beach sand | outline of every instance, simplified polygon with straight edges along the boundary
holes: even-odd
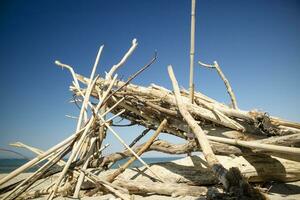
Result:
[[[289,182],[285,183],[273,182],[269,183],[267,188],[269,189],[268,193],[268,197],[272,200],[278,200],[282,199],[289,200],[300,200],[300,181],[296,181],[294,182]],[[195,197],[187,196],[183,197],[173,198],[169,196],[155,195],[150,195],[145,197],[137,195],[134,195],[134,199],[141,200],[139,199],[153,200],[158,199],[167,200],[171,199],[192,200],[205,200],[205,197]],[[106,195],[90,197],[82,197],[81,200],[100,200],[117,199],[113,195],[110,194]],[[55,175],[54,177],[45,181],[39,181],[35,189],[45,188],[55,181]],[[132,174],[137,172],[131,169],[127,169],[127,170],[117,178],[128,179],[132,178]],[[21,180],[29,176],[32,173],[22,173],[13,180],[9,182],[2,186],[2,187]],[[105,177],[105,175],[112,172],[114,170],[109,170],[98,175]],[[59,197],[55,199],[72,199],[74,198],[63,197]],[[139,176],[134,175],[139,179],[143,179],[143,175],[139,174]],[[8,174],[0,174],[0,179],[7,175]],[[37,198],[40,199],[46,199],[46,195],[45,197]],[[182,162],[184,160],[180,158],[178,161]],[[153,163],[150,168],[155,167]],[[177,162],[176,160],[171,162]]]

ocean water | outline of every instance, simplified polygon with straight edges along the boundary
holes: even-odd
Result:
[[[24,164],[29,161],[26,159],[0,159],[0,173],[8,173],[16,169]],[[151,158],[147,157],[145,158],[141,158],[148,164],[162,162],[166,162],[178,159],[180,159],[180,157],[153,157]],[[112,166],[113,169],[118,168],[120,164],[121,165],[123,164],[129,159],[125,159],[117,162]],[[130,168],[139,167],[143,165],[139,162],[139,161],[136,160],[131,164]],[[27,172],[33,172],[37,170],[39,168],[37,167],[33,167],[26,171]],[[38,165],[42,166],[44,164],[42,163]]]

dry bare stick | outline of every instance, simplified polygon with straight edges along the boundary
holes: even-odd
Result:
[[[77,160],[81,160],[82,158],[85,154],[88,147],[88,145],[91,139],[90,135],[86,135],[84,139],[83,140],[82,144],[80,146],[78,151],[77,152],[77,153],[74,158],[73,161],[74,163]],[[75,144],[74,147],[76,144],[75,142]]]
[[[39,156],[40,155],[41,155],[45,152],[35,147],[30,146],[20,142],[15,142],[17,143],[11,143],[10,146],[12,146],[20,148],[24,148],[31,151]],[[56,164],[59,166],[64,166],[65,164],[66,163],[62,160],[59,160]],[[53,156],[52,156],[48,158],[48,160],[51,159],[53,159]]]
[[[125,109],[122,110],[116,114],[105,121],[105,123],[110,123],[112,120],[121,115],[125,112]],[[104,124],[99,125],[101,126]]]
[[[74,84],[77,88],[81,88],[80,87],[78,80],[74,71],[72,67],[66,64],[59,62],[61,61],[56,60],[55,63],[57,65],[63,68],[65,68],[69,70],[73,78],[75,84]]]
[[[238,177],[237,183],[235,182],[234,177],[231,176],[235,174],[230,174],[229,171],[222,166],[216,157],[205,134],[202,129],[193,118],[187,109],[181,98],[181,96],[177,81],[175,76],[171,64],[168,67],[168,72],[171,79],[178,108],[182,116],[188,124],[192,130],[195,135],[202,149],[203,154],[209,166],[213,172],[219,180],[223,185],[226,190],[230,191],[235,190],[240,187],[240,178],[242,184],[243,182],[243,187],[248,189],[248,195],[252,198],[257,197],[255,198],[266,199],[260,193],[252,188],[246,181],[242,180],[242,177]],[[234,172],[239,169],[233,169]],[[236,195],[240,195],[238,192]],[[238,173],[239,171],[235,172]]]
[[[0,180],[0,185],[2,185],[8,181],[15,177],[24,171],[44,160],[50,157],[52,153],[58,150],[62,147],[70,143],[81,134],[85,129],[85,127],[79,131],[74,134],[73,134],[66,139],[49,149],[47,151],[31,160],[15,170],[10,173],[5,177],[1,179]]]
[[[18,143],[11,145],[13,146],[23,148],[25,148],[29,150],[38,155],[42,155],[44,152],[44,151],[35,147],[32,147],[28,145],[22,144],[24,143],[16,142]],[[89,157],[89,159],[97,153],[101,152],[109,146],[109,144],[107,144],[103,146],[99,150]],[[63,160],[61,160],[56,163],[60,166],[63,166],[67,163]],[[81,169],[75,168],[75,169],[74,173],[79,176],[80,175]],[[89,181],[93,182],[94,181],[88,178]]]
[[[131,198],[128,195],[128,190],[116,185],[109,182],[90,172],[86,170],[82,169],[80,170],[85,173],[86,177],[88,178],[97,184],[98,183],[99,183],[105,187],[114,194],[122,199],[126,199],[127,200]],[[121,190],[123,192],[120,192]],[[119,189],[120,191],[118,191]]]
[[[98,117],[104,124],[113,134],[125,147],[129,150],[148,170],[152,172],[152,174],[156,176],[159,180],[163,182],[163,180],[160,180],[159,176],[154,172],[151,169],[148,164],[143,161],[127,144],[124,141],[110,126],[107,122],[106,124],[105,121],[102,116],[98,113],[94,111],[94,113],[96,113]],[[94,106],[89,102],[90,107],[94,110]],[[83,94],[81,90],[78,91],[81,96],[83,96]],[[103,95],[104,97],[102,102],[105,102],[105,97],[107,96]],[[115,77],[114,81],[116,79],[116,75]],[[113,83],[110,84],[113,85]],[[119,103],[122,104],[122,102]],[[107,92],[106,94],[108,94]]]
[[[19,143],[14,144],[13,146],[25,148],[39,155],[40,155],[44,153],[43,151],[37,148],[26,145],[18,142]],[[66,163],[65,161],[61,160],[59,160],[56,164],[60,165],[61,166],[65,165]],[[75,169],[74,173],[79,176],[82,171],[80,170],[82,169],[79,169],[75,168],[74,171]],[[105,148],[109,146],[108,144],[104,146],[98,151],[100,152],[104,150]],[[86,177],[87,179],[88,180],[94,183],[94,180],[88,177]],[[14,189],[14,191],[18,189],[18,188],[22,186],[23,185],[19,185],[16,187],[19,187]],[[30,180],[28,179],[32,177],[33,176],[31,176],[26,179],[26,180]],[[52,159],[49,161],[51,162],[54,160]],[[48,192],[46,193],[44,194],[46,194],[50,193]],[[40,170],[43,168],[38,169]],[[24,178],[23,182],[25,180]],[[60,191],[60,189],[57,190]],[[93,156],[92,154],[91,156]],[[91,158],[90,156],[89,158]],[[11,193],[13,193],[12,191]]]
[[[155,52],[154,56],[150,61],[149,63],[148,63],[132,75],[129,77],[127,81],[123,83],[120,87],[113,92],[104,100],[102,101],[104,101],[103,105],[105,105],[106,101],[111,97],[128,85],[129,85],[130,82],[135,78],[149,67],[156,61],[157,57],[157,52]],[[77,76],[81,78],[83,77],[79,75],[78,75]],[[115,85],[119,85],[118,83]],[[104,83],[106,81],[105,79]]]
[[[132,45],[125,55],[123,57],[119,63],[113,66],[110,70],[106,75],[106,79],[111,79],[111,78],[116,71],[124,64],[136,48],[138,44],[136,39],[134,38],[132,41]]]
[[[245,130],[245,128],[239,124],[237,123],[233,120],[228,117],[220,111],[218,109],[217,110],[213,104],[210,104],[201,102],[197,101],[199,102],[195,102],[206,108],[210,110],[216,114],[220,117],[221,117],[226,120],[230,123],[235,125],[240,131],[244,132]]]
[[[77,180],[77,182],[73,196],[75,198],[79,198],[79,194],[81,186],[84,180],[85,176],[84,172],[80,172],[80,174]],[[90,142],[91,143],[89,151],[87,155],[86,154],[86,159],[82,167],[82,169],[86,170],[88,166],[88,164],[92,154],[93,154],[93,151],[96,139],[94,138],[92,138]]]
[[[67,171],[70,165],[78,151],[80,147],[83,142],[85,137],[88,133],[89,129],[94,122],[95,118],[94,114],[86,126],[86,128],[82,134],[78,142],[73,149],[71,154],[64,168],[56,182],[56,183],[54,186],[53,191],[49,194],[48,199],[53,199],[55,193]],[[96,107],[95,109],[90,102],[91,101],[86,102],[93,108],[94,108],[93,112],[98,115],[101,119],[103,119],[101,115],[98,114],[98,110],[99,110],[101,105],[103,101],[100,101]],[[111,82],[109,87],[108,88],[109,91],[106,91],[105,95],[108,95],[117,77],[118,76],[114,76],[114,78]],[[93,81],[90,83],[94,85],[94,81]],[[82,97],[83,95],[80,89],[79,92],[80,90]],[[97,80],[97,77],[94,79]]]
[[[271,137],[264,139],[260,140],[256,140],[255,142],[267,144],[271,144],[285,146],[291,146],[295,144],[300,143],[300,133],[296,134],[294,134],[282,136]]]
[[[87,125],[86,129],[85,130],[79,140],[77,144],[75,144],[75,145],[70,156],[58,178],[56,181],[56,183],[53,188],[53,189],[50,194],[49,193],[48,199],[53,199],[54,195],[58,188],[66,173],[68,171],[72,161],[74,160],[74,158],[77,154],[79,150],[79,149],[84,141],[88,133],[89,129],[94,122],[94,118],[92,117]]]
[[[121,91],[127,94],[136,94],[143,95],[146,97],[151,97],[151,99],[155,98],[164,100],[171,105],[176,104],[175,101],[174,96],[167,91],[151,87],[144,87],[132,84],[127,84],[126,88],[126,92],[123,90]],[[255,122],[255,117],[247,111],[239,110],[232,109],[225,105],[220,103],[215,103],[215,101],[205,101],[202,99],[204,103],[208,103],[213,104],[215,108],[219,110],[227,116],[231,118],[237,118],[242,119],[248,122]],[[188,104],[188,110],[199,117],[202,117],[208,120],[210,120],[223,126],[231,128],[236,130],[236,128],[227,124],[218,122],[215,118],[215,114],[208,110],[196,105],[192,105]],[[89,81],[89,79],[79,74],[75,74],[79,81],[83,83],[83,84],[87,84]],[[115,86],[120,88],[124,86],[126,82],[118,81]],[[182,97],[185,102],[189,103],[188,95],[188,92],[185,91],[186,95]],[[100,77],[97,82],[101,85],[104,83],[105,79]],[[195,93],[197,100],[201,99],[203,95],[199,93]],[[69,87],[76,93],[77,93],[73,86]]]
[[[103,116],[107,114],[112,110],[120,104],[118,103],[122,103],[120,102],[124,101],[125,97],[123,97],[112,106],[102,114]]]
[[[113,74],[123,65],[133,52],[137,46],[138,44],[136,39],[133,39],[132,41],[132,45],[125,55],[123,57],[119,63],[113,66],[110,70],[106,75],[106,83],[110,81],[111,81]],[[99,144],[101,147],[102,142],[105,137],[106,133],[105,127],[103,126],[102,125],[99,129]],[[105,103],[104,102],[100,110],[100,114],[104,113],[106,111],[107,107]],[[105,114],[103,118],[105,119]]]
[[[73,116],[69,115],[64,115],[68,118],[74,119],[78,120],[78,117]]]
[[[101,148],[102,143],[106,136],[106,132],[105,125],[104,127],[103,125],[99,127],[98,140],[97,145],[98,143],[97,147],[98,149]],[[106,113],[105,112],[107,108],[107,105],[104,105],[104,106],[100,108],[100,114]],[[104,119],[106,119],[106,117],[104,114]]]
[[[73,78],[73,84],[74,84],[76,88],[80,89],[80,86],[78,80],[74,71],[72,67],[71,66],[60,62],[61,61],[56,60],[55,63],[57,65],[61,67],[62,69],[65,68],[69,70]],[[84,119],[87,119],[87,114],[88,113],[84,112]]]
[[[100,114],[104,116],[104,120],[106,115],[107,114],[112,110],[120,103],[126,98],[124,97],[123,97],[111,107],[108,109],[107,105],[104,106],[100,108]],[[100,148],[105,137],[106,133],[105,126],[101,125],[99,129],[99,135],[98,144],[97,148]],[[108,120],[105,121],[108,122]]]
[[[150,117],[141,111],[139,110],[135,107],[129,105],[124,102],[121,102],[119,105],[127,110],[128,110],[140,116],[146,120],[149,121],[153,121]],[[113,102],[115,102],[118,100],[114,97],[111,98],[115,101]]]
[[[213,65],[209,65],[201,62],[202,61],[198,61],[199,64],[203,66],[208,68],[212,68],[216,69],[219,75],[223,81],[226,87],[228,93],[231,99],[232,105],[232,106],[234,109],[238,109],[236,98],[231,86],[228,80],[225,76],[217,62],[218,61],[214,61],[214,64]]]
[[[13,198],[14,199],[29,188],[35,181],[39,179],[39,178],[45,171],[51,167],[57,162],[65,155],[70,151],[71,147],[69,146],[66,147],[60,151],[56,152],[54,156],[47,161],[49,162],[47,162],[35,172],[22,181],[22,182],[9,193],[3,197],[3,200],[8,198],[9,197],[13,194],[25,184],[30,181],[32,182],[25,186],[22,189],[16,193]]]
[[[129,146],[129,147],[133,147],[138,141],[148,133],[151,129],[148,128],[146,129],[137,137],[133,140]]]
[[[300,128],[300,123],[288,121],[289,120],[279,119],[281,118],[271,116],[270,119],[272,122],[277,124],[283,126],[291,128],[295,128],[299,130]]]
[[[49,194],[48,199],[52,200],[54,196],[56,191],[60,184],[63,178],[68,170],[71,163],[74,159],[81,145],[84,141],[85,137],[88,133],[89,130],[91,126],[94,122],[95,119],[94,116],[92,116],[86,127],[86,128],[80,138],[76,145],[75,145],[69,158],[61,173],[56,182],[56,183],[53,188],[53,191]],[[96,108],[96,112],[98,112],[98,110],[100,107],[101,102],[100,104],[99,102]]]
[[[76,129],[76,131],[80,129],[81,128],[82,120],[83,113],[86,112],[87,106],[87,104],[89,100],[90,95],[94,85],[92,80],[94,80],[94,77],[99,60],[104,46],[102,45],[99,49],[94,65],[92,69],[92,71],[90,75],[90,82],[87,86],[86,94],[85,95],[80,112]]]
[[[99,154],[111,144],[108,143],[104,145],[98,150],[99,151],[92,153],[94,154],[90,156],[92,157],[94,157],[98,154]]]
[[[88,88],[84,96],[82,92],[80,89],[81,88],[75,88],[78,90],[83,98],[86,99],[86,95],[90,96],[92,90],[94,86],[94,81],[90,81],[88,85]],[[103,97],[106,98],[113,86],[116,80],[117,76],[116,74],[112,80],[111,80],[108,88]],[[81,150],[82,146],[85,146],[86,148],[86,143],[83,143],[79,150],[75,156],[74,159],[76,159],[79,154],[83,155],[83,152]],[[100,108],[103,103],[103,99],[102,98],[102,102],[99,95],[99,100]],[[95,66],[97,65],[98,61],[99,57],[98,59],[99,54],[98,54],[95,64]],[[87,103],[90,107],[91,105],[90,101],[87,101]],[[92,76],[94,72],[95,67],[94,66],[92,74]],[[90,84],[92,84],[91,88],[89,88]],[[95,80],[97,80],[98,76],[97,77]],[[85,148],[82,150],[85,151]],[[84,101],[83,105],[85,103]],[[76,87],[76,85],[74,86]]]
[[[137,153],[138,156],[141,156],[151,145],[155,139],[164,128],[166,125],[168,120],[164,119],[159,126],[155,132],[151,137],[145,144]],[[136,159],[137,158],[133,157],[131,159],[126,162],[126,163],[121,166],[120,167],[118,170],[114,171],[114,173],[108,176],[107,179],[108,182],[113,182],[114,179],[120,174],[125,171],[125,169],[129,167]]]
[[[18,143],[11,144],[11,146],[19,147],[20,148],[24,148],[29,150],[38,155],[42,155],[44,152],[44,151],[35,147],[32,147],[28,145],[24,144],[20,142],[16,142]],[[60,166],[63,166],[67,163],[63,160],[60,160],[57,164]],[[99,151],[100,152],[101,152],[109,146],[109,144],[105,144],[107,145],[102,146],[101,150],[100,148]],[[91,157],[98,153],[99,152],[94,152],[94,153]],[[78,173],[77,175],[79,175]]]
[[[17,142],[9,144],[11,146],[20,148],[24,148],[29,150],[39,155],[43,153],[44,151],[41,150],[37,148],[33,147],[32,147],[21,142]]]
[[[282,153],[294,155],[299,155],[300,157],[300,148],[289,147],[276,145],[269,144],[265,144],[254,141],[246,141],[234,139],[224,138],[213,136],[207,136],[208,139],[212,141],[219,142],[227,144],[235,145],[249,148],[261,150],[274,152],[278,153]]]

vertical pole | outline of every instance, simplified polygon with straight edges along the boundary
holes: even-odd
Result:
[[[194,101],[194,80],[193,82],[194,74],[194,58],[195,40],[195,14],[196,0],[191,0],[191,32],[190,49],[190,73],[189,88],[190,94],[189,92],[190,102],[193,103]]]
[[[191,31],[190,50],[190,70],[189,89],[189,98],[191,103],[193,104],[194,102],[194,79],[194,60],[195,42],[195,14],[196,0],[191,0]],[[190,139],[191,130],[188,127],[188,133],[187,138]],[[191,156],[191,152],[186,155]]]

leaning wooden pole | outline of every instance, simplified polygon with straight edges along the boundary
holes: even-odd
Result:
[[[260,192],[252,187],[242,176],[239,170],[235,168],[231,168],[230,170],[225,169],[219,161],[213,152],[208,139],[206,135],[202,129],[197,123],[189,112],[186,106],[182,100],[178,84],[171,65],[168,65],[168,72],[173,85],[174,93],[176,101],[179,111],[184,119],[187,123],[195,135],[201,147],[203,154],[204,155],[209,167],[210,167],[214,174],[223,185],[226,190],[233,193],[236,197],[245,196],[249,197],[249,199],[267,199]],[[239,193],[240,189],[242,191],[247,191],[246,193],[240,192]]]
[[[168,68],[168,72],[173,86],[176,102],[180,113],[194,133],[199,142],[200,145],[202,149],[204,155],[209,165],[209,166],[213,168],[214,166],[219,165],[219,162],[216,157],[211,147],[208,139],[201,127],[199,126],[188,111],[186,107],[186,106],[182,100],[178,84],[171,65],[169,65]],[[221,179],[220,181],[222,182],[225,187],[226,188],[228,184],[226,179]]]

